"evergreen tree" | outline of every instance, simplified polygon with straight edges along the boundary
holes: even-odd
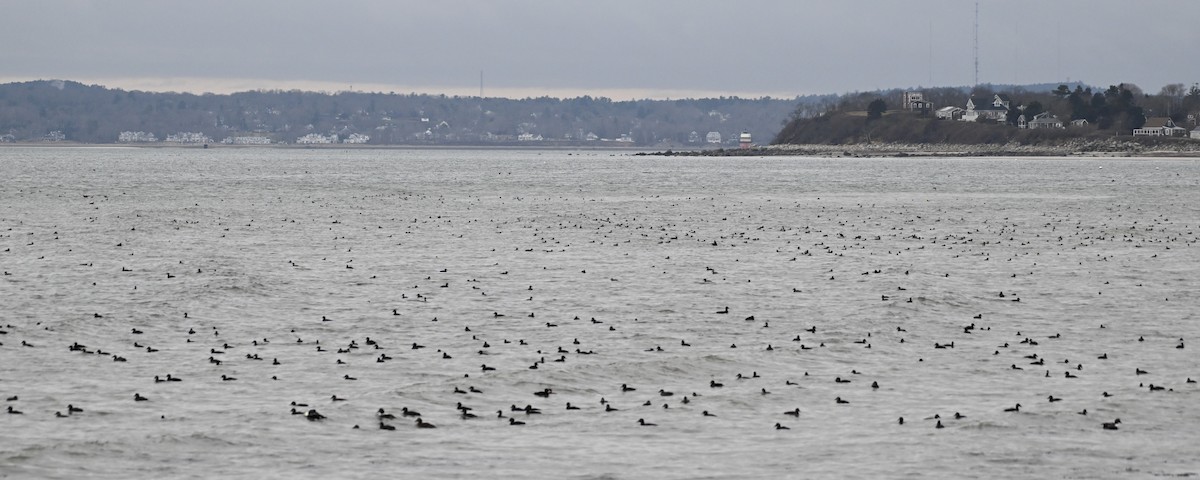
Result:
[[[887,107],[886,102],[882,99],[878,98],[868,103],[867,113],[867,117],[869,120],[878,119],[887,111]]]

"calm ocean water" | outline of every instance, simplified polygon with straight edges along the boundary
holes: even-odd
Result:
[[[971,158],[965,159],[650,158],[603,152],[388,150],[2,148],[0,157],[0,393],[20,415],[0,413],[0,478],[375,478],[1150,478],[1200,476],[1200,386],[1200,295],[1200,162],[1194,159]],[[416,410],[436,429],[419,429],[400,409]],[[379,408],[398,416],[380,429]],[[325,416],[311,422],[291,409]],[[541,414],[511,410],[530,404]],[[460,403],[478,418],[462,418]],[[1101,428],[1119,418],[1118,431]]]

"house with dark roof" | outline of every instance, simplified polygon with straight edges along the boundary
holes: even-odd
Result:
[[[1155,136],[1184,137],[1188,134],[1186,129],[1178,126],[1169,117],[1153,117],[1147,119],[1142,128],[1134,129],[1133,136]]]
[[[962,121],[977,121],[981,118],[993,121],[1003,122],[1006,119],[1011,101],[1007,95],[1003,94],[996,94],[990,99],[978,96],[969,98],[967,102],[966,109],[962,117]]]

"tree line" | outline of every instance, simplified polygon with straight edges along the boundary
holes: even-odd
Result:
[[[1179,126],[1195,129],[1200,118],[1200,83],[1187,87],[1181,83],[1165,85],[1157,94],[1148,94],[1136,85],[1125,83],[1102,89],[1077,83],[1060,85],[998,86],[987,84],[974,87],[913,89],[898,89],[870,92],[858,92],[841,96],[822,113],[814,116],[796,114],[776,137],[775,143],[839,143],[871,141],[868,132],[875,132],[874,140],[887,138],[891,141],[973,143],[995,141],[1037,141],[1076,137],[1092,137],[1100,133],[1130,135],[1134,129],[1141,128],[1149,117],[1169,117]],[[1005,94],[1011,101],[1003,123],[1015,127],[1023,114],[1028,121],[1040,113],[1050,113],[1067,124],[1074,120],[1086,120],[1087,126],[1073,127],[1070,132],[1055,133],[1045,132],[1021,134],[999,130],[923,123],[919,125],[902,119],[869,128],[866,122],[881,119],[886,111],[902,108],[902,96],[907,91],[919,91],[936,108],[951,106],[965,108],[968,97],[982,98],[990,103],[995,94]],[[855,119],[855,112],[866,114],[864,118]],[[929,117],[932,111],[920,113]]]
[[[825,97],[817,96],[786,99],[725,97],[701,99],[616,101],[608,98],[586,96],[568,99],[545,97],[517,99],[371,92],[320,92],[261,90],[223,95],[129,91],[67,81],[35,81],[0,85],[0,135],[16,141],[38,140],[53,132],[62,132],[67,140],[90,143],[115,143],[122,131],[152,132],[159,139],[178,132],[198,132],[218,141],[226,137],[265,136],[276,142],[290,142],[309,133],[344,137],[355,133],[370,136],[370,144],[478,144],[516,142],[524,134],[547,142],[582,143],[592,136],[598,139],[624,139],[634,145],[702,146],[707,132],[717,131],[730,145],[743,130],[764,142],[775,134],[799,105],[819,104]]]

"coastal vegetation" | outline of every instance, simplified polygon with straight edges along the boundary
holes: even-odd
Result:
[[[877,142],[937,144],[941,143],[978,144],[1013,143],[1024,144],[1051,142],[1080,137],[1112,136],[1094,128],[1083,130],[1069,129],[1019,129],[1006,125],[990,123],[941,120],[907,111],[891,111],[874,120],[861,112],[834,112],[809,119],[793,121],[776,137],[776,143],[789,144],[821,144],[840,145]]]
[[[263,90],[221,94],[128,91],[68,81],[50,80],[0,84],[0,142],[54,142],[152,144],[277,144],[350,143],[374,145],[653,147],[682,151],[734,150],[743,133],[749,133],[754,144],[801,145],[909,144],[914,145],[1063,145],[1108,139],[1126,139],[1149,120],[1169,118],[1182,129],[1194,130],[1200,113],[1200,85],[1170,84],[1153,95],[1130,83],[1098,88],[1081,83],[1010,86],[945,87],[801,96],[789,99],[728,97],[699,99],[617,101],[601,97],[511,99],[372,92],[318,92]],[[997,100],[984,117],[967,122],[938,118],[946,106],[964,110],[969,100],[987,103]],[[1020,123],[1041,118],[1058,119],[1062,128],[1018,128]],[[1180,139],[1160,138],[1156,140],[1137,139],[1137,144],[1172,144]],[[911,105],[914,91],[923,99],[919,109]]]
[[[219,94],[130,91],[58,80],[0,84],[0,141],[28,142],[45,140],[90,143],[117,143],[123,132],[131,133],[125,137],[140,143],[159,142],[170,137],[220,142],[224,138],[250,137],[273,143],[292,143],[310,134],[345,140],[354,136],[374,145],[475,145],[668,146],[698,148],[707,146],[706,134],[716,131],[721,142],[713,146],[734,146],[743,130],[761,139],[771,139],[792,110],[807,116],[826,110],[836,96],[811,96],[782,99],[728,97],[696,99],[618,101],[607,98],[586,96],[568,99],[545,97],[519,99],[374,92],[314,92],[266,90]]]
[[[774,139],[774,144],[809,144],[842,145],[879,142],[905,144],[966,144],[1064,145],[1122,137],[1132,138],[1133,131],[1144,126],[1148,117],[1164,117],[1187,129],[1196,128],[1200,110],[1200,85],[1185,89],[1182,84],[1167,85],[1158,95],[1145,94],[1137,86],[1128,84],[1114,85],[1102,90],[1078,84],[1073,87],[1063,84],[1051,90],[1013,89],[1001,92],[984,85],[967,93],[950,89],[932,89],[923,91],[933,105],[965,106],[968,98],[991,100],[999,95],[1011,102],[999,120],[980,117],[975,121],[959,121],[955,118],[939,118],[928,109],[887,111],[886,104],[900,104],[900,90],[846,96],[833,108],[817,116],[794,115]],[[1018,128],[1022,118],[1031,119],[1039,116],[1062,119],[1062,128]],[[1189,141],[1184,139],[1155,137],[1154,139],[1138,138],[1139,143],[1169,144]]]

